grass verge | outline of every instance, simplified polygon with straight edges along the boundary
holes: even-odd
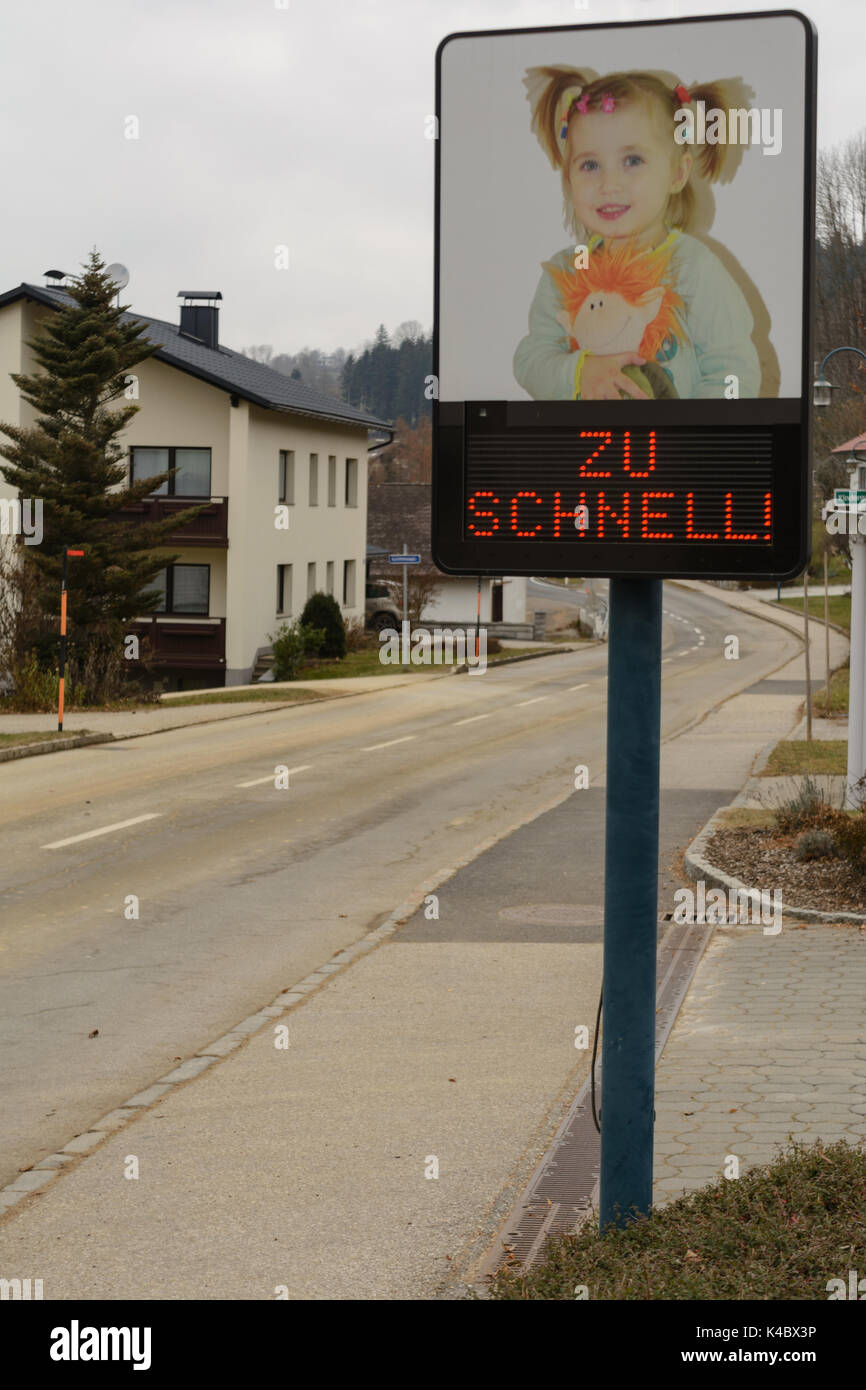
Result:
[[[409,664],[404,668],[399,664],[385,664],[380,661],[378,648],[350,652],[341,660],[319,660],[304,666],[297,675],[300,681],[367,676],[381,676],[398,674],[404,670],[408,673],[422,674],[438,667],[444,670],[445,662],[428,663],[416,665]],[[541,651],[533,646],[504,649],[499,653],[487,655],[487,665],[492,666],[505,659],[529,654],[540,655]],[[557,648],[551,647],[542,654],[553,654]],[[470,640],[470,654],[474,662],[474,649]],[[454,660],[449,666],[464,664]]]
[[[759,775],[763,777],[784,776],[812,773],[835,774],[845,774],[847,770],[847,740],[826,740],[822,739],[809,742],[804,740],[781,740],[772,751],[766,766]]]
[[[829,709],[826,700],[826,686],[813,693],[813,710],[816,715],[821,716],[840,714],[847,714],[849,705],[849,685],[850,673],[848,663],[831,673]]]
[[[160,709],[208,704],[223,704],[257,702],[284,703],[299,703],[322,700],[327,698],[326,694],[306,690],[269,684],[260,690],[213,692],[197,696],[192,692],[188,695],[160,701]]]
[[[16,745],[39,743],[50,740],[61,740],[92,732],[88,730],[77,729],[72,730],[41,732],[0,733],[0,747],[4,748]]]
[[[826,1300],[830,1279],[841,1279],[847,1285],[849,1269],[866,1269],[866,1150],[841,1141],[825,1148],[819,1141],[809,1147],[792,1141],[771,1163],[745,1171],[736,1181],[723,1179],[680,1198],[621,1229],[610,1229],[602,1238],[592,1222],[575,1235],[552,1239],[541,1262],[529,1273],[506,1269],[493,1280],[490,1293],[492,1300],[573,1301],[581,1288],[590,1300]]]
[[[851,604],[851,595],[830,595],[828,600],[829,620],[847,632],[850,632]],[[817,618],[823,621],[824,617],[824,600],[823,593],[816,594],[812,593],[809,598],[809,612],[811,617]],[[801,596],[796,598],[783,598],[780,605],[803,613],[803,600]]]

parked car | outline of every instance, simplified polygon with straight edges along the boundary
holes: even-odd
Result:
[[[393,599],[389,587],[381,582],[368,582],[366,586],[365,603],[365,625],[374,631],[379,632],[387,628],[392,628],[399,632],[402,618],[402,613]]]

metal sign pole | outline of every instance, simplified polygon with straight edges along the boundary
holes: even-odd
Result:
[[[408,643],[407,629],[408,617],[408,566],[405,562],[402,566],[403,572],[403,609],[401,634],[402,638],[401,644],[402,664],[405,668]],[[408,554],[408,545],[404,542],[402,551],[404,555]]]
[[[618,577],[610,579],[607,737],[600,1226],[625,1225],[636,1213],[647,1214],[652,1203],[657,929],[662,582]]]

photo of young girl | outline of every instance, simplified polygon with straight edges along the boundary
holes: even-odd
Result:
[[[575,241],[546,261],[529,313],[529,330],[513,354],[514,379],[534,399],[750,398],[761,394],[761,365],[753,338],[754,317],[742,290],[717,254],[691,232],[706,185],[733,179],[743,154],[740,145],[677,143],[678,113],[698,102],[722,111],[752,105],[752,92],[737,78],[685,86],[666,75],[641,70],[600,75],[568,66],[529,67],[524,81],[531,110],[532,129],[551,164],[561,175],[566,223]]]

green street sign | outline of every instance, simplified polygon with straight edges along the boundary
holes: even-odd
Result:
[[[845,506],[863,505],[866,504],[866,490],[854,490],[836,489],[834,492],[834,500],[837,504]]]

